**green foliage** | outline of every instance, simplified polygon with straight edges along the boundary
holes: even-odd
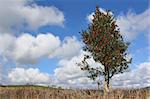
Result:
[[[99,7],[97,7],[94,15],[93,16],[94,18],[89,26],[87,30],[83,31],[81,33],[83,41],[85,44],[83,50],[91,53],[91,56],[87,55],[84,56],[84,60],[80,63],[78,64],[81,68],[81,70],[88,71],[90,75],[88,77],[94,80],[101,75],[106,76],[106,75],[108,76],[106,80],[108,80],[113,77],[114,74],[123,73],[123,71],[127,69],[128,68],[128,64],[131,63],[131,59],[127,59],[127,50],[129,43],[125,42],[123,39],[123,38],[120,33],[118,26],[116,25],[116,21],[114,17],[110,12],[111,11],[107,11],[107,13],[104,13],[100,12]],[[94,68],[88,64],[87,59],[91,58],[91,57],[93,58],[95,62],[101,63],[104,67],[104,69],[100,68],[102,67],[96,68]]]

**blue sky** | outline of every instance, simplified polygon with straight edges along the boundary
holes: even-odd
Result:
[[[126,14],[130,11],[135,12],[133,13],[139,14],[146,10],[148,7],[149,1],[147,0],[142,0],[144,1],[138,0],[132,0],[134,1],[126,0],[122,1],[118,0],[111,1],[101,0],[102,1],[96,0],[87,0],[86,2],[83,0],[77,0],[73,1],[65,0],[54,0],[50,1],[44,0],[35,0],[38,5],[47,6],[55,6],[64,12],[66,22],[63,24],[66,26],[62,27],[56,27],[58,26],[50,27],[49,26],[39,29],[40,30],[36,33],[43,32],[41,33],[49,31],[57,35],[62,39],[66,36],[70,36],[75,35],[80,41],[81,39],[81,35],[78,33],[80,32],[88,27],[89,22],[87,21],[86,16],[92,12],[95,11],[95,6],[98,5],[103,8],[106,9],[110,9],[113,13],[114,11],[115,16]],[[137,54],[136,50],[137,50],[143,47],[147,47],[148,45],[148,43],[143,34],[139,35],[138,36],[132,43],[131,41],[131,45],[129,49],[131,50],[130,53],[132,53]],[[135,56],[133,59],[133,64],[135,64],[143,62],[148,58],[145,51],[141,52],[139,52],[140,55],[133,55]],[[48,64],[52,65],[58,65],[53,62],[53,60],[48,60],[46,61],[44,60],[47,66]],[[52,69],[52,71],[49,69],[52,73],[53,71]],[[55,59],[54,61],[57,63]],[[49,61],[51,62],[46,62]],[[42,65],[41,63],[40,65]],[[47,69],[46,70],[47,72]]]
[[[144,67],[150,67],[149,59],[150,61],[149,52],[150,48],[149,39],[150,39],[149,28],[150,23],[149,21],[150,17],[149,0],[115,0],[111,1],[107,0],[47,0],[8,0],[4,1],[2,0],[0,3],[1,8],[0,13],[0,42],[1,46],[0,55],[1,60],[0,67],[0,71],[8,71],[4,74],[0,72],[0,81],[3,83],[20,84],[26,83],[33,79],[34,83],[47,83],[54,79],[56,80],[51,83],[56,83],[61,85],[61,83],[66,84],[79,85],[79,81],[83,84],[86,82],[92,83],[86,78],[81,76],[85,74],[73,67],[75,66],[74,61],[80,61],[83,55],[82,47],[83,45],[79,32],[86,29],[90,23],[90,17],[95,10],[96,5],[100,5],[100,9],[107,10],[111,10],[115,16],[118,24],[121,30],[121,32],[126,41],[132,42],[129,48],[129,54],[133,59],[130,69],[134,71],[142,71],[139,66]],[[150,74],[148,72],[148,79],[143,81],[148,82],[150,78]],[[135,75],[133,71],[128,75]],[[143,82],[143,86],[147,86],[147,85]],[[37,78],[33,78],[33,75],[38,77]],[[64,75],[64,79],[60,78]],[[122,86],[125,85],[121,81]],[[33,72],[29,75],[28,72]],[[75,75],[76,72],[80,75]],[[15,80],[20,77],[18,81]],[[22,70],[23,74],[20,74]],[[10,4],[12,4],[10,8]],[[132,80],[129,81],[133,82]]]
[[[134,1],[126,0],[122,1],[118,0],[111,1],[101,0],[102,1],[96,0],[87,0],[86,2],[83,0],[75,0],[71,1],[67,0],[35,0],[38,5],[47,6],[54,6],[60,9],[64,13],[65,17],[64,27],[59,27],[55,26],[44,28],[39,29],[39,30],[37,33],[40,31],[41,32],[45,32],[50,31],[57,35],[58,35],[63,38],[67,35],[68,36],[75,35],[79,38],[80,38],[78,32],[86,28],[88,24],[87,19],[86,21],[86,16],[95,10],[96,5],[98,5],[103,8],[105,9],[109,9],[113,11],[115,15],[116,16],[120,14],[126,14],[129,10],[133,11],[138,14],[143,12],[144,10],[148,8],[148,0],[132,0]]]

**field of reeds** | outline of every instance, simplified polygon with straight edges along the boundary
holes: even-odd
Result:
[[[87,90],[75,89],[77,90],[69,89],[51,88],[50,87],[32,86],[1,86],[0,89],[0,99],[150,99],[150,88],[146,87],[148,88],[134,89],[115,89],[110,92],[107,96],[104,96],[102,91],[92,90]]]

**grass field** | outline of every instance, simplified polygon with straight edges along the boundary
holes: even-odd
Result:
[[[0,89],[0,99],[150,99],[150,88],[146,87],[148,88],[134,89],[115,89],[110,92],[107,96],[103,96],[103,92],[102,91],[92,90],[79,90],[68,89],[52,88],[40,86],[1,86]]]

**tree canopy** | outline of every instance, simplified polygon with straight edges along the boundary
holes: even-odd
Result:
[[[100,76],[98,75],[104,76],[105,88],[106,91],[110,90],[109,89],[109,81],[115,74],[122,73],[130,66],[127,64],[131,63],[131,59],[128,59],[127,56],[128,55],[127,51],[129,44],[128,42],[125,42],[120,32],[119,28],[116,24],[116,20],[113,14],[109,11],[108,11],[105,13],[101,12],[99,9],[99,7],[96,7],[96,10],[93,16],[93,18],[92,22],[87,29],[81,32],[82,38],[83,41],[85,45],[84,44],[83,50],[92,54],[90,55],[85,55],[83,60],[79,65],[81,68],[81,70],[88,71],[90,75],[88,77],[94,80],[98,77]],[[102,64],[104,68],[101,68],[101,66],[97,67],[99,68],[94,68],[88,64],[87,59],[91,58],[91,56],[94,60],[94,61]]]

